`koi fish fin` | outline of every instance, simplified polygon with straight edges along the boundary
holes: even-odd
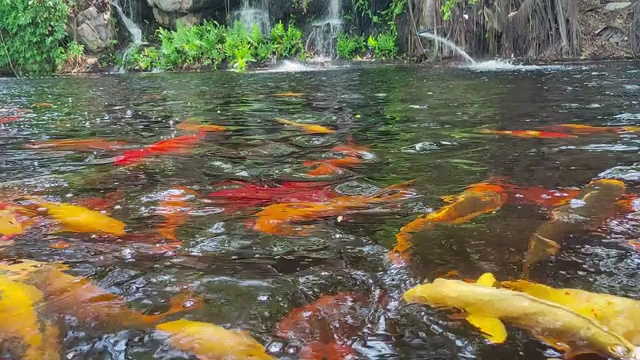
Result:
[[[539,340],[544,343],[555,349],[564,353],[563,356],[566,359],[570,359],[577,356],[581,354],[588,353],[581,351],[574,351],[566,344],[561,341],[551,337],[543,335],[538,334],[535,332],[533,332],[532,335]]]
[[[484,273],[477,279],[476,284],[483,286],[490,287],[491,287],[496,283],[496,279],[492,273]]]
[[[499,319],[469,314],[466,318],[467,322],[468,322],[482,332],[484,337],[488,339],[492,343],[502,343],[506,340],[507,336],[507,332],[505,326]]]

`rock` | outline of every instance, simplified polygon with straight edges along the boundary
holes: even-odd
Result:
[[[79,41],[83,43],[90,52],[98,52],[110,46],[112,41],[115,37],[115,32],[110,20],[111,13],[109,7],[103,12],[98,11],[97,7],[91,6],[78,14],[75,20],[69,26],[72,31],[68,31],[73,35],[74,26],[78,26],[75,29]]]
[[[604,8],[605,11],[615,11],[625,9],[631,6],[632,2],[613,2],[606,4]]]
[[[154,6],[160,9],[165,12],[181,12],[186,13],[192,6],[192,0],[153,0]]]
[[[169,27],[172,25],[174,17],[171,13],[166,12],[158,8],[152,8],[154,17],[158,23],[159,24],[164,27]]]
[[[187,14],[187,15],[180,17],[176,19],[176,23],[177,25],[181,25],[187,27],[191,27],[201,22],[202,16],[201,14]]]

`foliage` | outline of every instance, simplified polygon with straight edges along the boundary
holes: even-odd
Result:
[[[364,37],[360,36],[353,36],[345,34],[339,34],[337,38],[337,54],[339,58],[346,59],[351,59],[358,55],[366,50],[366,47]]]
[[[125,67],[145,71],[158,67],[168,69],[208,66],[215,68],[224,62],[239,71],[244,71],[250,63],[263,63],[277,57],[305,57],[301,31],[292,25],[285,29],[282,23],[276,25],[269,36],[263,36],[258,26],[254,26],[252,30],[248,32],[242,23],[237,22],[231,27],[220,25],[214,22],[206,22],[200,25],[190,27],[180,26],[174,31],[159,29],[156,34],[160,41],[159,48],[132,49],[125,62]]]
[[[453,9],[462,1],[460,0],[445,0],[444,4],[442,5],[441,10],[443,13],[443,19],[448,21],[451,17]],[[478,0],[469,0],[467,1],[471,4],[476,4]]]
[[[385,59],[392,58],[396,56],[398,51],[397,44],[397,33],[394,31],[389,31],[377,35],[376,38],[370,35],[367,41],[368,46],[373,50],[373,54],[375,58],[380,59]]]
[[[64,29],[68,13],[68,7],[63,0],[0,0],[0,67],[8,67],[18,76],[29,74],[39,74],[53,72],[66,58],[65,50],[61,45],[66,35]]]

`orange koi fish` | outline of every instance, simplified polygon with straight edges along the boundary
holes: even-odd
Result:
[[[330,175],[335,174],[339,174],[343,172],[342,167],[352,167],[361,164],[362,160],[358,158],[352,157],[344,157],[346,158],[330,159],[314,161],[306,161],[302,164],[305,166],[316,166],[316,168],[308,172],[307,175],[312,176]]]
[[[299,341],[305,344],[298,355],[301,359],[310,360],[339,360],[348,359],[356,355],[356,351],[349,346],[350,339],[356,334],[362,330],[362,320],[357,317],[362,316],[362,309],[366,306],[367,298],[364,294],[345,293],[341,293],[334,295],[325,295],[310,304],[292,310],[287,317],[280,321],[276,326],[278,336],[286,339]]]
[[[411,239],[414,234],[421,231],[435,223],[458,224],[468,222],[481,215],[498,210],[504,205],[508,197],[502,186],[480,183],[469,186],[463,193],[456,195],[443,197],[444,201],[450,203],[438,210],[422,216],[402,227],[396,235],[396,244],[389,254],[389,259],[395,263],[400,263],[407,259],[408,253],[412,246]]]
[[[266,207],[261,211],[256,214],[257,218],[253,229],[270,234],[287,236],[296,235],[303,235],[294,224],[298,222],[303,222],[341,215],[346,211],[366,209],[376,205],[394,202],[402,201],[414,196],[414,192],[407,189],[408,186],[413,185],[414,181],[410,181],[404,183],[393,185],[380,190],[369,196],[339,196],[326,201],[317,203],[311,202],[297,202],[273,204]]]
[[[524,138],[541,138],[545,139],[558,138],[576,138],[576,136],[565,133],[559,132],[552,132],[529,130],[498,130],[484,129],[479,132],[485,134],[508,135]]]
[[[553,125],[545,126],[544,129],[557,130],[567,130],[575,134],[586,134],[609,133],[640,132],[640,127],[638,126],[608,127],[610,126],[593,126],[581,124],[561,124],[557,125]]]
[[[126,151],[121,155],[115,158],[114,165],[126,166],[137,163],[145,158],[160,154],[177,153],[182,153],[195,145],[206,136],[206,131],[201,130],[197,134],[180,136],[172,139],[162,140],[141,149],[130,150]]]
[[[283,92],[285,93],[280,93],[274,94],[271,96],[282,97],[300,97],[304,95],[305,94],[300,93],[290,92]]]
[[[308,124],[299,123],[295,122],[285,119],[281,118],[277,118],[276,121],[282,124],[296,127],[309,134],[331,134],[335,133],[335,130],[330,129],[326,127],[320,125]]]
[[[45,102],[41,102],[37,103],[34,103],[33,106],[35,107],[52,108],[53,106],[53,104]]]
[[[176,127],[180,130],[189,131],[195,131],[216,132],[220,132],[228,130],[228,127],[218,125],[202,124],[198,124],[188,121],[179,123]]]
[[[532,265],[548,257],[556,254],[560,249],[560,245],[567,235],[585,230],[588,226],[600,223],[617,211],[617,202],[622,196],[626,188],[624,183],[618,180],[606,179],[599,179],[591,182],[580,191],[576,198],[565,205],[558,208],[553,212],[551,219],[540,226],[534,233],[530,239],[528,249],[525,255],[523,270],[523,277],[528,278]]]
[[[175,186],[164,200],[160,201],[157,213],[165,217],[165,220],[158,229],[158,233],[168,240],[177,241],[176,234],[176,229],[187,221],[191,207],[188,201],[191,196],[197,195],[197,193],[187,188],[179,186]]]
[[[125,299],[109,292],[91,283],[88,278],[71,276],[61,271],[69,267],[59,264],[43,263],[30,260],[22,260],[18,263],[0,262],[0,270],[8,273],[3,275],[10,279],[34,286],[43,294],[47,309],[51,314],[73,316],[79,321],[92,324],[100,324],[111,328],[145,326],[160,323],[171,315],[198,308],[202,305],[202,299],[196,297],[189,293],[182,293],[171,299],[169,310],[157,315],[144,315],[129,308]]]
[[[369,159],[374,157],[369,148],[364,146],[357,146],[354,141],[352,134],[348,134],[347,145],[338,145],[332,148],[331,151],[342,154],[349,157],[361,157],[359,158]]]
[[[60,230],[66,232],[93,233],[103,233],[121,236],[125,234],[125,223],[84,207],[62,203],[47,202],[36,200],[34,201],[38,206],[47,210],[47,215],[58,222],[61,228]]]
[[[25,148],[32,149],[56,149],[67,150],[90,151],[100,150],[105,151],[117,150],[125,147],[127,143],[120,141],[110,141],[102,139],[64,139],[60,140],[54,140],[37,142],[33,142],[24,145]]]

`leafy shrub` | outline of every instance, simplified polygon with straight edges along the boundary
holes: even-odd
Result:
[[[229,27],[220,25],[214,22],[206,22],[201,25],[189,27],[180,26],[174,31],[159,29],[157,35],[160,41],[159,49],[152,48],[138,49],[133,49],[127,57],[124,67],[145,71],[150,70],[156,67],[172,69],[188,66],[209,66],[216,67],[223,62],[227,62],[232,67],[239,71],[244,71],[250,63],[259,62],[265,62],[276,57],[304,57],[304,50],[301,31],[292,25],[285,29],[281,23],[276,25],[270,35],[265,38],[256,24],[249,32],[240,21]]]
[[[346,59],[352,59],[357,55],[365,51],[366,47],[364,37],[360,36],[352,36],[345,34],[340,33],[337,37],[337,54],[339,58]]]
[[[66,35],[64,29],[69,9],[63,0],[0,0],[0,67],[8,67],[18,76],[29,74],[40,74],[52,72],[66,59],[65,49],[61,45],[62,41]]]
[[[374,37],[370,35],[367,41],[368,46],[373,50],[374,57],[378,59],[384,59],[393,58],[397,55],[398,51],[397,42],[397,33],[393,31],[389,31],[380,34]]]

